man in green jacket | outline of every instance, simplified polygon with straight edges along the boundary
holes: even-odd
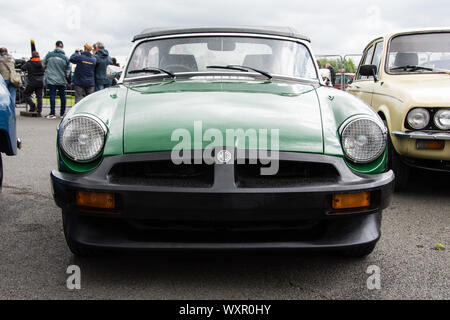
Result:
[[[97,61],[95,69],[95,91],[102,90],[111,86],[112,82],[106,75],[107,67],[108,65],[112,65],[113,63],[108,51],[105,48],[104,44],[102,42],[98,42],[94,44],[94,51],[95,57]]]
[[[46,83],[50,93],[50,103],[51,107],[50,114],[45,117],[48,119],[55,119],[56,115],[55,111],[56,105],[56,96],[57,90],[61,101],[60,117],[63,117],[66,109],[66,86],[70,81],[69,77],[71,72],[69,59],[68,58],[63,50],[64,46],[62,41],[57,41],[55,50],[48,53],[42,62],[45,68],[45,75]]]

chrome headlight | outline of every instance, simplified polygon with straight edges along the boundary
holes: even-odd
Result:
[[[450,130],[450,109],[442,109],[437,112],[436,113],[434,117],[434,122],[437,127],[442,130]]]
[[[374,161],[382,155],[386,148],[387,130],[383,124],[378,121],[368,118],[355,117],[345,123],[341,132],[342,146],[345,154],[347,158],[356,163],[369,163]]]
[[[70,159],[79,162],[87,162],[95,160],[101,153],[105,144],[106,134],[106,127],[101,121],[94,117],[89,115],[77,115],[63,122],[59,132],[59,143],[62,150]]]
[[[417,108],[413,109],[409,112],[407,117],[407,121],[410,127],[414,129],[419,130],[423,129],[427,127],[430,121],[430,114],[428,110],[423,108]]]

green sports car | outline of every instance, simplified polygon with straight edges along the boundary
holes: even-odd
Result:
[[[71,109],[59,125],[57,139],[58,169],[51,173],[55,201],[62,210],[65,237],[70,250],[77,255],[88,255],[111,249],[201,249],[225,250],[248,249],[335,249],[351,256],[364,256],[371,253],[380,237],[381,214],[391,201],[394,174],[386,169],[386,129],[380,118],[363,102],[344,92],[326,87],[321,79],[308,38],[289,28],[227,27],[148,29],[134,37],[134,46],[123,72],[108,71],[109,75],[119,74],[117,85],[88,96]]]

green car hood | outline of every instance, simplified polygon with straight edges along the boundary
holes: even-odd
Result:
[[[225,140],[227,129],[256,129],[254,130],[267,129],[269,138],[272,129],[279,129],[279,151],[314,153],[323,153],[323,142],[321,112],[317,95],[314,86],[296,83],[263,81],[244,81],[179,80],[173,81],[129,86],[124,123],[124,153],[137,153],[157,151],[171,151],[180,141],[171,141],[172,133],[178,129],[189,130],[192,146],[194,146],[194,122],[201,121],[203,132],[211,128],[220,130]],[[202,148],[211,145],[211,141],[204,141]],[[242,146],[242,141],[233,141],[233,145]],[[249,145],[244,142],[246,149]]]

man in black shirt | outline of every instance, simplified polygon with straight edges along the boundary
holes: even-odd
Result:
[[[43,66],[38,52],[34,51],[30,60],[22,66],[22,70],[28,72],[28,82],[26,88],[24,92],[26,101],[29,106],[30,104],[30,112],[35,112],[37,111],[40,116],[42,112],[43,89],[44,85],[44,75],[45,71]],[[31,98],[33,91],[36,95],[37,101],[37,107]]]
[[[330,70],[331,81],[333,86],[335,85],[336,73],[334,69],[331,65],[332,64],[327,63],[326,66],[326,68]]]

